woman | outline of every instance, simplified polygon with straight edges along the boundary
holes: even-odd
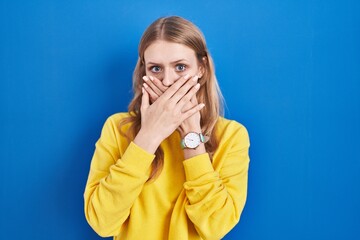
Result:
[[[249,138],[246,129],[239,123],[220,117],[222,111],[220,93],[216,79],[212,60],[206,46],[205,40],[199,29],[189,21],[179,17],[159,18],[146,29],[139,44],[139,58],[134,71],[133,82],[134,97],[129,106],[129,112],[115,114],[109,117],[105,123],[93,157],[84,196],[86,219],[94,230],[101,236],[112,236],[116,239],[220,239],[232,229],[239,220],[246,200],[247,184]]]

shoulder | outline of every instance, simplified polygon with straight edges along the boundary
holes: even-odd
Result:
[[[248,134],[246,127],[242,124],[238,122],[235,120],[230,120],[223,117],[219,117],[216,124],[216,128],[218,132],[219,133],[227,135],[232,135],[236,133],[242,132],[244,135],[244,133]]]
[[[115,135],[119,134],[121,127],[121,131],[126,131],[128,128],[130,123],[126,124],[127,123],[122,124],[123,120],[131,116],[128,112],[119,112],[121,113],[116,113],[109,116],[106,120],[103,127],[103,132],[106,131],[109,133],[115,134]]]
[[[107,118],[104,124],[102,129],[100,137],[98,141],[99,145],[100,143],[109,147],[114,153],[121,154],[124,152],[129,143],[125,135],[128,129],[132,122],[128,122],[122,121],[131,116],[129,113],[125,112],[120,112],[122,113],[117,113],[113,114],[108,117]]]
[[[128,128],[130,122],[127,123],[123,120],[125,120],[130,117],[131,117],[130,113],[126,112],[118,112],[120,113],[115,113],[109,116],[106,120],[104,126],[110,126],[118,128],[121,126],[122,130],[126,130],[122,127]]]
[[[216,132],[217,136],[220,140],[220,143],[230,142],[234,142],[234,141],[242,144],[243,145],[250,145],[249,136],[248,132],[245,126],[242,124],[234,120],[227,119],[223,117],[219,117],[219,118],[216,124]]]
[[[106,123],[111,123],[116,125],[120,124],[121,121],[126,118],[130,117],[130,114],[127,112],[118,112],[120,113],[115,113],[111,115],[107,118]]]

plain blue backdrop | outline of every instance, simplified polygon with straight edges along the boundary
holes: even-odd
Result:
[[[137,59],[137,46],[142,33],[149,24],[160,16],[179,15],[189,19],[202,29],[215,62],[218,79],[227,103],[226,117],[237,120],[247,127],[251,140],[248,200],[239,223],[224,239],[264,240],[269,239],[354,239],[360,237],[360,2],[355,0],[329,1],[321,0],[285,1],[280,0],[216,1],[12,1],[0,0],[0,131],[0,185],[1,189],[0,216],[0,239],[100,239],[87,224],[83,211],[83,194],[94,146],[106,118],[116,112],[126,111],[131,95],[131,75]]]

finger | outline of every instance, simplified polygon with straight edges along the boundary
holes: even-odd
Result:
[[[201,110],[201,109],[206,105],[202,103],[197,105],[196,106],[184,113],[183,113],[182,117],[182,121],[183,121],[190,117]]]
[[[183,107],[182,106],[181,112],[186,112],[187,111],[196,105],[198,104],[194,104],[190,102],[192,101],[187,102]]]
[[[191,100],[184,105],[181,111],[184,112],[185,112],[198,104],[197,98],[195,93],[191,98]]]
[[[149,76],[150,80],[162,91],[163,94],[169,87],[166,86],[162,84],[162,80],[161,82],[158,78],[151,76]]]
[[[196,93],[199,89],[200,88],[200,84],[198,82],[194,87],[193,86],[189,92],[188,90],[188,93],[182,98],[181,98],[176,106],[176,107],[181,109],[182,110],[186,104],[191,104],[192,106],[191,100]]]
[[[145,109],[144,110],[148,108],[149,106],[149,96],[145,89],[144,88],[143,86],[142,88],[142,98],[141,105],[141,109]]]
[[[159,98],[159,94],[158,96],[145,82],[143,85],[145,90],[149,95],[152,102],[154,102]]]
[[[144,75],[143,79],[152,90],[154,92],[159,96],[162,95],[163,91],[162,91],[155,85],[153,81],[151,81],[149,77],[145,76]]]
[[[190,76],[188,74],[183,77],[182,77],[173,84],[166,90],[162,96],[162,97],[165,101],[171,98],[179,89],[180,88],[190,79]]]
[[[176,104],[178,102],[188,93],[189,89],[190,89],[196,84],[197,87],[197,91],[200,86],[201,85],[197,85],[196,83],[198,78],[197,76],[194,76],[187,82],[172,96],[171,101]],[[191,94],[190,99],[188,96],[186,100],[189,102],[192,96]]]

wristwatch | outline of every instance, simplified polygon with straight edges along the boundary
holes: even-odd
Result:
[[[205,142],[205,139],[202,133],[188,132],[185,136],[181,141],[181,145],[182,149],[186,148],[191,149],[196,149],[200,144]]]

